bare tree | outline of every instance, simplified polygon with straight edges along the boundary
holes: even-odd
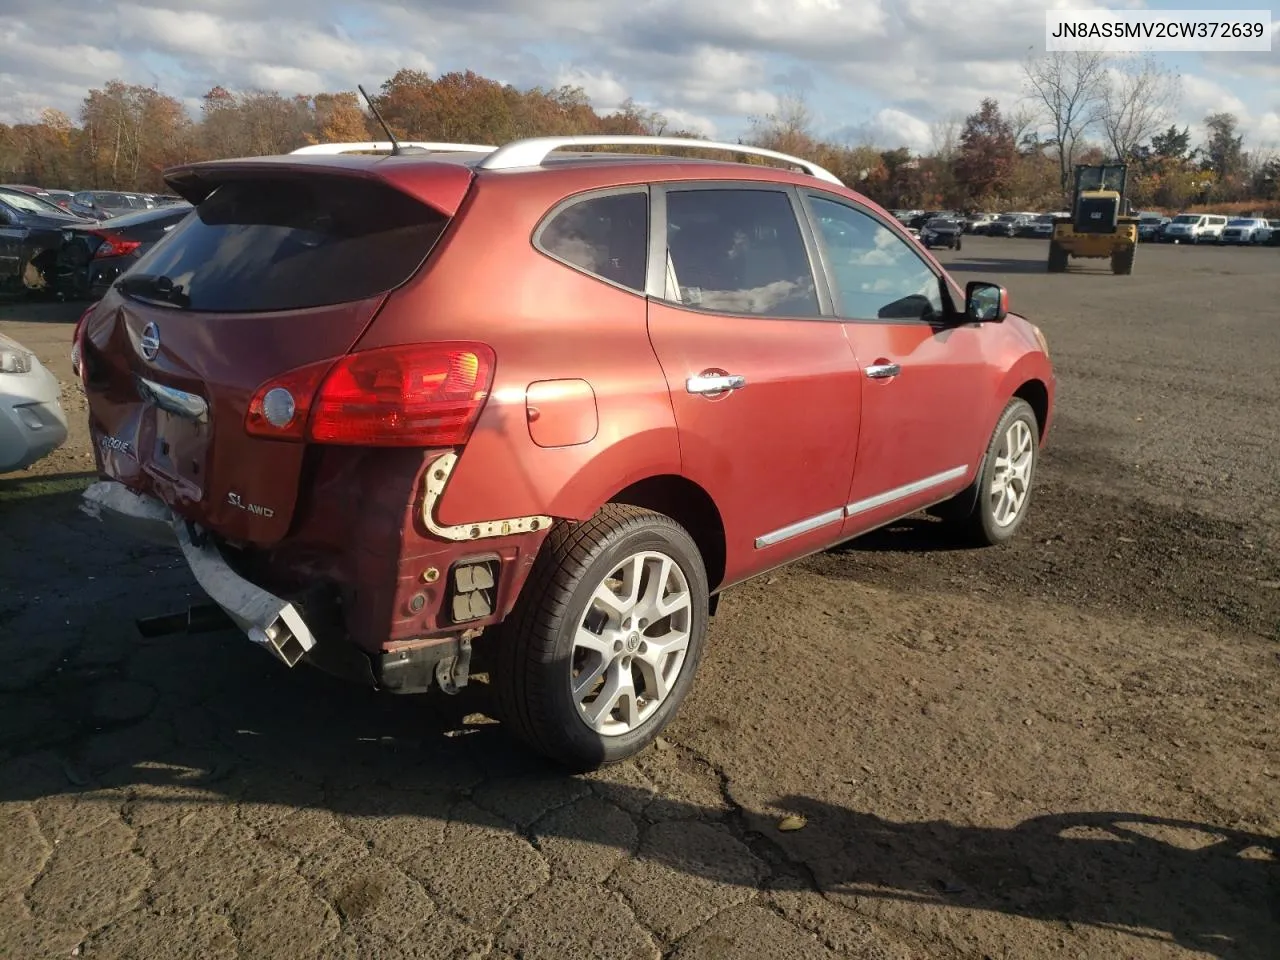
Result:
[[[1102,119],[1104,110],[1109,57],[1100,51],[1057,51],[1027,61],[1024,65],[1025,82],[1030,99],[1040,110],[1042,122],[1052,130],[1052,145],[1057,156],[1061,187],[1064,197],[1068,194],[1072,178],[1072,168],[1085,133]]]
[[[931,151],[934,156],[943,161],[949,161],[953,159],[958,151],[960,134],[965,124],[965,115],[956,113],[951,113],[934,122],[930,129]]]
[[[758,146],[796,155],[803,155],[813,147],[815,142],[812,128],[813,115],[803,91],[793,90],[778,96],[778,110],[763,117],[751,117],[750,122],[752,129],[751,142]]]
[[[1135,148],[1164,128],[1175,110],[1181,96],[1181,75],[1160,64],[1154,57],[1148,55],[1138,60],[1125,62],[1110,72],[1104,85],[1101,121],[1104,132],[1115,159],[1123,161],[1130,157]]]
[[[1036,129],[1039,123],[1039,113],[1032,104],[1022,103],[1015,108],[1008,116],[1008,121],[1015,144],[1020,152],[1025,152],[1039,147],[1040,141]]]

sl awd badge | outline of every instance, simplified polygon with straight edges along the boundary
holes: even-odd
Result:
[[[274,512],[271,508],[244,502],[239,494],[234,492],[228,492],[227,497],[227,503],[231,506],[265,518],[270,518],[274,516]]]

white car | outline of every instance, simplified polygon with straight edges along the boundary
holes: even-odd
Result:
[[[1225,244],[1265,243],[1270,238],[1271,229],[1267,220],[1259,218],[1239,218],[1230,220],[1222,232],[1219,242]]]
[[[1229,219],[1221,215],[1184,213],[1177,216],[1169,223],[1160,238],[1162,242],[1184,242],[1197,243],[1218,241]]]
[[[10,338],[0,334],[0,473],[25,469],[62,445],[68,436],[67,418],[60,402],[60,384],[56,377],[43,366],[35,355]]]

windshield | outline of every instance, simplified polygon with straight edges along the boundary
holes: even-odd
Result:
[[[1255,225],[1255,221],[1251,219],[1231,219],[1228,225],[1234,227],[1247,227]]]
[[[932,229],[946,229],[953,228],[953,223],[949,220],[941,218],[930,219],[926,224],[926,227]]]
[[[1200,215],[1179,215],[1171,222],[1179,224],[1189,224],[1198,222],[1200,219]]]
[[[0,198],[14,208],[27,212],[39,214],[46,214],[53,213],[66,217],[66,212],[54,204],[24,192],[23,191],[0,191]]]
[[[998,219],[1003,222],[1011,222],[1020,219],[1017,215],[1011,214],[1003,214]]]
[[[1081,167],[1078,172],[1078,182],[1080,191],[1091,191],[1108,190],[1119,191],[1123,189],[1126,177],[1126,169],[1124,165],[1105,165],[1098,167]]]

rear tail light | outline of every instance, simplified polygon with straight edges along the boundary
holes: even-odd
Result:
[[[102,232],[95,234],[103,240],[94,253],[92,259],[97,259],[131,254],[141,246],[141,241],[129,240],[124,239],[109,233]]]
[[[373,349],[297,369],[263,384],[254,394],[246,414],[245,429],[252,435],[279,439],[343,445],[424,447],[465,444],[488,396],[497,359],[489,346],[480,343],[450,342]]]
[[[71,355],[71,366],[73,373],[80,377],[83,383],[87,378],[82,369],[82,335],[88,317],[97,306],[97,301],[84,311],[74,327],[72,340]]]

